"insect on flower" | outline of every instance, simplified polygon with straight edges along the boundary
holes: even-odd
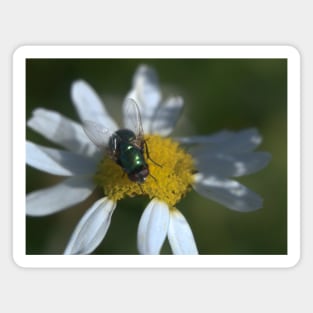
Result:
[[[138,105],[134,100],[129,98],[127,101],[127,115],[129,118],[132,129],[120,129],[114,132],[111,131],[107,128],[93,121],[84,121],[84,130],[91,141],[99,147],[104,149],[109,157],[115,161],[123,170],[127,174],[129,179],[132,181],[140,184],[144,182],[149,174],[149,168],[145,158],[145,153],[150,160],[147,143],[144,138],[144,134]],[[154,163],[158,165],[155,161]]]
[[[263,201],[260,196],[232,178],[254,173],[265,167],[269,163],[271,156],[268,152],[254,151],[261,142],[262,138],[256,129],[247,129],[237,132],[225,130],[211,135],[172,138],[167,137],[173,130],[184,103],[182,97],[178,96],[171,97],[163,101],[154,70],[142,64],[135,72],[132,88],[123,103],[124,128],[118,128],[117,124],[107,112],[100,98],[95,91],[87,82],[80,80],[74,82],[71,89],[72,100],[83,126],[67,118],[56,112],[41,108],[36,109],[27,124],[31,128],[57,144],[63,146],[66,150],[44,147],[32,142],[27,141],[27,164],[38,169],[55,175],[70,176],[55,186],[31,192],[27,196],[27,216],[42,216],[56,213],[85,200],[98,186],[103,192],[103,196],[92,204],[86,211],[75,228],[63,254],[90,254],[97,248],[105,237],[110,225],[112,216],[118,202],[127,197],[144,196],[150,200],[143,212],[138,225],[137,238],[137,247],[140,254],[160,254],[164,242],[167,237],[174,254],[199,254],[191,227],[185,217],[177,208],[179,201],[193,189],[201,195],[230,209],[241,212],[252,212],[262,207]],[[95,145],[102,150],[97,151]]]

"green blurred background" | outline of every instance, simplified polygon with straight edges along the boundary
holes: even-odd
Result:
[[[171,95],[183,95],[185,102],[185,109],[174,135],[209,134],[223,129],[238,130],[250,127],[258,128],[264,139],[258,150],[269,151],[272,155],[272,160],[268,167],[258,173],[238,179],[249,188],[260,194],[264,200],[264,207],[256,212],[246,213],[234,212],[191,191],[177,206],[187,219],[192,228],[200,254],[287,254],[287,59],[281,59],[98,59],[28,59],[27,63],[26,80],[27,120],[36,107],[43,107],[60,112],[71,119],[79,120],[70,100],[70,86],[74,80],[82,78],[89,82],[101,96],[108,110],[119,123],[121,119],[121,104],[124,97],[130,89],[132,76],[138,65],[145,64],[152,66],[157,70],[164,97]],[[79,205],[50,216],[26,218],[26,254],[62,254],[65,247],[74,228],[85,211],[99,195],[95,195]],[[139,219],[148,201],[145,197],[120,201],[113,215],[111,225],[105,238],[94,254],[137,254],[136,243],[136,236]],[[63,179],[36,170],[27,166],[26,188],[27,193],[56,183]],[[43,145],[55,146],[31,130],[27,128],[27,139]],[[167,241],[162,250],[163,255],[171,252]]]

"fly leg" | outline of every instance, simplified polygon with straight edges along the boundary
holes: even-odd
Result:
[[[140,183],[136,184],[138,185],[140,189],[142,194],[144,194],[144,189],[143,191],[142,187]]]
[[[144,140],[144,144],[147,156],[148,159],[152,161],[156,166],[157,164],[157,166],[162,168],[162,165],[161,165],[155,161],[150,157],[148,146],[146,142],[146,140]],[[151,173],[150,176],[152,176]]]

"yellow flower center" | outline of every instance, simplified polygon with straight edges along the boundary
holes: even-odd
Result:
[[[148,147],[149,157],[148,159],[146,148],[144,154],[145,160],[149,168],[149,174],[145,181],[141,184],[131,181],[121,167],[113,160],[106,156],[101,162],[95,177],[96,184],[103,188],[105,194],[112,200],[119,200],[127,196],[132,197],[139,195],[147,195],[150,199],[155,198],[162,200],[170,206],[174,206],[188,191],[193,180],[194,164],[191,156],[182,149],[178,143],[168,138],[163,138],[158,135],[147,135],[145,140]]]

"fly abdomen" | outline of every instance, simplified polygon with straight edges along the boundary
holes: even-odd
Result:
[[[121,144],[119,147],[119,160],[124,170],[128,173],[132,171],[137,167],[141,165],[144,161],[141,153],[138,149],[132,145],[126,144]]]
[[[127,173],[130,180],[140,183],[144,182],[149,173],[148,167],[145,161],[143,154],[141,150],[135,146],[130,144],[123,144],[123,143],[119,145],[119,162],[124,171]]]

